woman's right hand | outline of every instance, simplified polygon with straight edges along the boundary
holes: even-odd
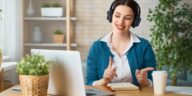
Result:
[[[103,78],[95,82],[95,85],[106,85],[116,76],[117,78],[116,69],[116,68],[112,66],[113,62],[112,57],[110,57],[109,60],[109,64],[107,68],[105,69],[104,73]]]

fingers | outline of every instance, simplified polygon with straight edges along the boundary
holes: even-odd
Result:
[[[154,68],[152,67],[149,67],[139,70],[138,69],[135,71],[136,77],[139,83],[143,83],[147,82],[148,78],[147,80],[147,72],[150,71],[154,70]]]
[[[110,55],[109,59],[109,63],[108,68],[112,68],[112,62],[113,64],[112,57]]]
[[[140,70],[136,69],[136,72],[134,73],[139,74],[140,72]]]
[[[115,77],[117,77],[116,70],[117,69],[106,69],[104,73],[104,74],[103,78],[106,79],[110,80],[109,81],[109,82]]]
[[[147,78],[147,73],[145,74],[138,74],[137,77],[140,78]]]
[[[107,69],[105,70],[103,78],[107,81],[109,82],[115,77],[117,77],[116,70],[117,69],[116,66],[113,66],[113,61],[111,55],[109,58],[109,63]]]
[[[117,77],[117,75],[116,71],[117,67],[116,67],[112,69],[115,77]]]
[[[137,68],[135,73],[137,74],[135,75],[147,75],[147,72],[150,71],[154,70],[154,68],[152,67],[149,67],[139,70]]]
[[[146,73],[146,72],[154,70],[154,68],[152,67],[148,67],[140,70],[141,74]]]
[[[117,77],[116,71],[117,67],[118,66],[113,66],[113,60],[111,56],[109,58],[109,62],[108,69],[111,69],[112,70],[115,77]]]
[[[104,74],[103,78],[106,79],[108,79],[110,81],[116,76],[116,72],[112,70],[107,69],[109,70],[106,69],[104,73]]]

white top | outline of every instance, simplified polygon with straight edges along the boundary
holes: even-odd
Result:
[[[101,41],[106,42],[108,47],[109,47],[111,52],[114,56],[113,61],[113,67],[114,67],[118,68],[116,70],[117,77],[113,77],[115,78],[110,82],[118,83],[119,82],[131,82],[132,80],[132,76],[131,71],[127,57],[128,52],[133,45],[133,43],[137,43],[140,42],[139,38],[135,35],[132,33],[130,33],[130,37],[131,39],[129,43],[128,45],[127,43],[127,47],[124,51],[124,54],[120,57],[116,51],[114,49],[113,51],[112,45],[110,41],[111,41],[111,37],[112,33],[111,31],[110,33],[101,39]]]
[[[132,75],[131,71],[127,57],[128,52],[133,45],[133,43],[137,43],[141,42],[138,37],[134,34],[130,32],[130,37],[131,39],[128,45],[127,44],[127,48],[124,51],[124,53],[121,58],[115,50],[113,50],[112,45],[110,41],[111,41],[112,32],[110,32],[110,33],[106,35],[106,36],[101,39],[101,41],[106,42],[108,47],[109,47],[112,54],[114,55],[112,67],[116,67],[117,68],[116,71],[117,77],[114,77],[111,82],[111,83],[128,82],[132,82]],[[150,85],[148,85],[152,87],[153,84],[151,80],[149,79],[148,78]],[[95,82],[93,82],[93,85],[95,85]]]

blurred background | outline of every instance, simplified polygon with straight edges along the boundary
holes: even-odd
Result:
[[[30,53],[30,49],[38,48],[43,49],[48,49],[71,50],[76,50],[80,51],[82,63],[85,68],[86,58],[90,47],[94,41],[102,37],[111,31],[111,24],[107,21],[106,16],[110,6],[113,0],[69,0],[68,4],[65,0],[0,0],[0,48],[2,49],[3,57],[3,62],[18,62],[25,54]],[[139,4],[141,8],[141,16],[142,20],[139,27],[134,28],[136,29],[131,29],[132,32],[152,42],[153,47],[155,51],[160,47],[156,46],[152,40],[154,40],[152,33],[155,33],[155,30],[151,30],[151,28],[158,28],[162,26],[155,25],[156,20],[148,20],[151,18],[147,15],[150,15],[149,9],[154,11],[150,14],[155,14],[156,10],[155,9],[159,4],[163,4],[168,5],[178,0],[173,1],[170,2],[166,0],[136,0]],[[192,62],[187,62],[186,65],[182,63],[181,64],[188,67],[187,68],[183,68],[179,75],[177,75],[178,85],[187,85],[192,86],[192,72],[190,71],[192,68]],[[62,8],[61,13],[49,12],[47,13],[54,13],[56,14],[42,14],[42,8],[48,7],[57,7]],[[157,55],[158,62],[161,66],[160,67],[167,71],[174,72],[169,69],[174,70],[174,66],[181,67],[178,65],[165,65],[169,62],[164,62],[163,65]],[[189,9],[192,4],[192,0],[180,0],[180,3],[173,5],[179,8],[183,8],[182,4],[189,4]],[[64,35],[60,42],[55,42],[54,35],[56,34],[60,34],[60,32]],[[164,11],[160,10],[165,18],[169,15],[168,11]],[[163,21],[165,23],[161,23],[166,26],[167,24]],[[188,53],[192,49],[190,46],[191,49],[188,49]],[[192,44],[191,41],[186,44]],[[173,81],[170,79],[169,84]],[[192,57],[184,57],[191,59]],[[183,19],[188,18],[184,16]],[[150,17],[154,19],[156,17]],[[159,9],[164,9],[162,8],[156,8]],[[185,53],[180,52],[184,55]],[[14,68],[10,70],[15,70]],[[180,60],[176,59],[175,61]]]

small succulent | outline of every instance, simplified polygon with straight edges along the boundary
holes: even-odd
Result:
[[[54,33],[54,34],[59,35],[63,34],[64,33],[60,30],[56,30]]]
[[[62,5],[58,3],[54,3],[53,5],[52,3],[52,7],[62,7]]]
[[[45,3],[41,6],[44,7],[51,7],[51,6],[49,3]]]
[[[61,7],[63,6],[59,3],[55,3],[51,4],[47,3],[43,3],[42,6],[43,7]]]

